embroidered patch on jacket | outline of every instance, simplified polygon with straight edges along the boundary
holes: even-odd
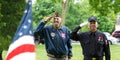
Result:
[[[54,37],[55,37],[55,33],[51,32],[51,36]]]
[[[64,33],[61,33],[61,37],[63,38],[67,38],[66,37]]]
[[[99,36],[98,40],[101,41],[103,41],[103,37],[101,36]]]

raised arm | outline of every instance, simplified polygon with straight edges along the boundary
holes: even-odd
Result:
[[[52,17],[47,18],[46,20],[42,21],[41,20],[37,27],[34,31],[35,32],[33,32],[35,37],[38,35],[40,35],[40,37],[43,37],[43,32],[45,24],[50,21]]]
[[[81,27],[79,26],[77,27],[71,32],[70,37],[71,39],[76,41],[79,40],[79,35],[77,33]]]
[[[87,25],[88,22],[85,22],[83,23],[78,26],[71,32],[70,37],[72,40],[78,41],[79,39],[80,38],[78,33],[76,33],[80,30],[78,29],[82,29],[80,28],[86,25]]]

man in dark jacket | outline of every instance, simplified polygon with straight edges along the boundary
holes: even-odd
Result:
[[[72,50],[71,52],[72,48],[70,37],[70,32],[67,27],[61,25],[61,21],[62,22],[60,17],[58,16],[52,16],[54,17],[50,17],[44,21],[41,21],[39,25],[35,31],[34,34],[39,34],[41,39],[43,39],[44,37],[46,49],[48,57],[48,60],[70,60],[70,59],[72,56]],[[45,26],[47,22],[49,22],[52,18],[53,20],[53,24],[48,26]]]
[[[97,30],[98,25],[97,18],[95,16],[91,16],[88,20],[88,23],[87,23],[90,29],[90,31],[81,33],[78,33],[79,29],[83,28],[81,27],[87,24],[86,23],[80,24],[81,25],[77,27],[72,31],[71,35],[71,39],[78,41],[80,41],[82,47],[84,58],[84,60],[92,60],[94,58],[96,60],[103,60],[103,56],[105,55],[105,60],[110,60],[110,51],[109,44],[105,35],[101,32]]]

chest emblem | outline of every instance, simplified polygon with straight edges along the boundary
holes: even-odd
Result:
[[[99,36],[98,39],[98,41],[103,41],[103,37],[101,36]]]
[[[63,38],[66,38],[66,35],[63,33],[62,33],[59,35]]]
[[[55,37],[55,33],[51,32],[51,36],[54,37]]]

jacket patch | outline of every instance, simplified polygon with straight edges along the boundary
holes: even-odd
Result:
[[[55,37],[55,33],[51,32],[51,36],[54,37]]]
[[[65,34],[63,33],[62,32],[60,36],[63,38],[66,38]]]
[[[101,36],[99,36],[98,39],[98,41],[103,41],[103,37]]]

